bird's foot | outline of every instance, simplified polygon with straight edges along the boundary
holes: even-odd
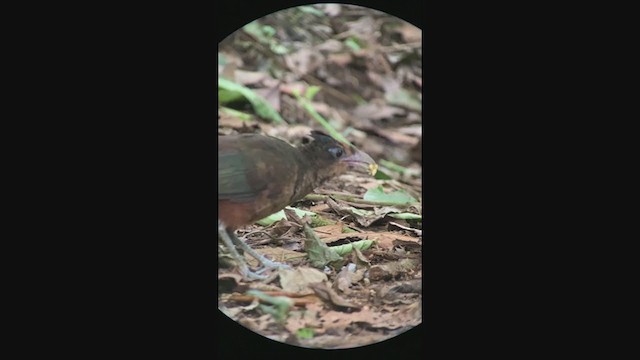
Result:
[[[260,274],[260,270],[255,272],[251,271],[247,266],[240,266],[240,272],[244,280],[264,280],[268,278],[269,278],[269,276]]]
[[[238,265],[240,272],[244,280],[263,280],[268,278],[268,276],[259,274],[250,270],[246,262],[242,256],[238,253],[233,243],[232,239],[224,228],[224,227],[219,221],[219,236],[222,240],[231,255],[236,261]]]
[[[262,258],[264,259],[257,259],[262,263],[263,267],[263,268],[255,272],[259,273],[263,273],[265,270],[274,269],[274,270],[281,269],[291,269],[291,267],[290,266],[286,264],[273,261],[265,257]]]
[[[271,277],[263,274],[266,270],[275,269],[290,269],[289,265],[273,261],[256,251],[243,241],[237,238],[233,232],[228,232],[219,220],[219,236],[238,265],[241,274],[245,280],[263,280],[268,279]],[[235,244],[259,261],[264,267],[254,272],[250,270],[243,256],[238,253]]]
[[[292,268],[289,265],[273,261],[264,256],[253,249],[247,244],[243,241],[238,239],[236,243],[238,245],[245,251],[257,260],[263,265],[263,269],[256,271],[259,273],[261,273],[268,269],[288,269]]]

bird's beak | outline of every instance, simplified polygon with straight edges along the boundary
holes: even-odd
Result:
[[[359,168],[363,168],[367,170],[373,177],[377,171],[378,166],[372,158],[367,154],[361,151],[354,148],[353,150],[353,154],[342,158],[341,161],[351,166]]]

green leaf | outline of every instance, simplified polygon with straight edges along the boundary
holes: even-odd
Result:
[[[321,116],[314,108],[309,100],[299,95],[294,92],[295,95],[300,105],[319,123],[324,127],[330,136],[337,140],[345,143],[349,145],[352,145],[344,136],[333,128],[330,123]]]
[[[269,46],[269,47],[273,53],[280,55],[286,54],[290,52],[288,48],[283,45],[278,43],[274,37],[276,34],[275,28],[269,25],[260,25],[259,21],[257,20],[246,25],[242,28],[245,32],[253,36],[260,43]]]
[[[268,37],[273,37],[276,33],[276,29],[269,25],[263,25],[261,29],[263,34]]]
[[[398,219],[411,220],[422,220],[422,216],[420,215],[415,214],[411,213],[390,213],[392,214],[388,214],[388,216],[394,218]]]
[[[314,98],[313,97],[322,89],[318,86],[311,86],[309,87],[308,87],[305,93],[305,98],[310,101]]]
[[[246,121],[251,120],[252,116],[249,114],[230,108],[221,106],[220,108],[221,112],[232,116],[239,119]]]
[[[270,45],[270,49],[271,49],[273,53],[280,55],[284,55],[289,53],[290,52],[288,48],[281,44],[273,43],[271,44]]]
[[[278,112],[263,98],[252,90],[246,87],[223,78],[219,76],[218,81],[219,94],[221,90],[231,92],[235,92],[239,93],[247,99],[252,105],[257,115],[263,118],[271,120],[277,123],[281,123],[285,122]]]
[[[352,50],[354,51],[358,51],[362,49],[362,48],[355,38],[351,37],[348,37],[344,42],[344,44]]]
[[[258,290],[250,290],[245,293],[248,295],[256,297],[264,301],[273,305],[274,306],[269,306],[261,304],[259,306],[260,309],[269,314],[273,316],[278,322],[283,323],[286,319],[290,308],[295,304],[291,298],[283,296],[271,296],[262,292]]]
[[[244,96],[239,92],[235,91],[231,91],[223,89],[219,89],[218,92],[218,100],[220,104],[226,104],[234,102],[244,98]]]
[[[247,33],[251,35],[256,38],[259,42],[267,45],[270,43],[270,39],[264,34],[263,29],[260,24],[258,20],[249,23],[245,25],[242,29]]]
[[[311,328],[301,328],[297,330],[296,334],[298,338],[305,339],[312,339],[314,336],[314,330]]]
[[[370,248],[374,242],[373,240],[362,240],[355,242],[346,244],[338,246],[331,247],[338,255],[342,256],[348,254],[352,252],[354,248],[356,248],[361,251]]]
[[[390,170],[403,174],[403,173],[407,172],[407,168],[396,164],[390,161],[389,161],[382,159],[379,161],[380,165],[384,166]]]
[[[313,230],[308,224],[303,224],[303,230],[305,234],[304,249],[309,259],[310,264],[317,268],[321,268],[330,263],[342,261],[342,257],[338,255],[334,249],[329,247],[319,239]]]
[[[404,204],[415,203],[418,201],[405,191],[399,190],[393,191],[389,193],[385,193],[381,185],[377,187],[368,190],[363,197],[364,200],[382,202],[396,204]]]
[[[368,210],[351,207],[350,210],[354,215],[362,216],[364,217],[374,215],[374,213],[372,210]]]
[[[325,13],[311,6],[301,6],[297,8],[302,12],[311,14],[315,15],[319,17],[324,17],[325,15]]]
[[[392,179],[384,170],[379,167],[375,175],[374,176],[375,179],[382,180],[390,180]]]
[[[256,222],[258,224],[264,226],[268,226],[276,222],[286,218],[284,210],[281,210],[264,218]],[[299,209],[291,207],[286,207],[286,209],[294,210],[297,216],[301,218],[307,215],[312,216],[316,216],[317,214],[312,212]]]

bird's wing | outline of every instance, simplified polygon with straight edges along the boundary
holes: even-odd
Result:
[[[247,201],[255,199],[260,192],[267,188],[266,180],[254,177],[249,179],[255,170],[247,161],[244,155],[236,151],[230,150],[224,151],[218,153],[218,195],[220,199],[226,199],[242,201]]]

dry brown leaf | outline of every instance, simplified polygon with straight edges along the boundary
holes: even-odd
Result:
[[[267,88],[255,89],[254,92],[261,96],[277,111],[281,111],[281,101],[280,103],[281,95],[279,86],[272,86],[274,87]]]
[[[292,311],[290,312],[284,325],[285,327],[290,333],[295,334],[299,329],[304,328],[318,328],[322,325],[319,319],[319,309],[307,306],[307,308],[303,311]]]
[[[341,13],[342,8],[340,4],[334,4],[324,4],[324,13],[331,17],[335,17]]]
[[[260,72],[240,70],[235,70],[234,74],[235,82],[240,84],[247,85],[256,84],[264,80],[268,76],[265,72]]]
[[[232,128],[237,130],[247,128],[258,128],[258,123],[253,120],[242,120],[236,117],[223,113],[221,113],[218,122],[218,127]]]
[[[286,219],[282,219],[271,225],[269,233],[273,238],[282,238],[291,233],[295,232],[299,227],[295,224],[291,222]]]
[[[280,91],[285,94],[292,95],[296,93],[300,94],[304,94],[308,86],[304,83],[300,82],[291,82],[289,83],[285,83],[280,85]]]
[[[369,306],[365,306],[359,311],[347,314],[337,311],[329,311],[323,315],[325,329],[335,328],[343,329],[354,323],[365,323],[374,328],[396,329],[402,327],[414,327],[422,322],[421,316],[416,317],[415,309],[416,305],[412,306],[408,306],[407,310],[383,313],[373,310]]]
[[[408,23],[404,23],[398,30],[402,36],[405,42],[409,43],[422,42],[422,30]]]
[[[329,205],[326,204],[326,203],[322,203],[310,207],[309,211],[316,213],[321,212],[325,212],[325,211],[330,209]]]
[[[265,255],[269,258],[275,261],[280,262],[286,262],[292,260],[301,259],[307,256],[303,253],[293,251],[278,247],[264,247],[266,248],[256,249],[256,251],[263,255]],[[258,266],[259,262],[248,254],[245,254],[245,258],[247,262],[250,266]]]
[[[398,239],[393,240],[393,245],[398,247],[402,247],[408,250],[416,250],[421,249],[422,245],[419,243],[415,241],[409,241]]]
[[[342,230],[345,225],[341,223],[337,223],[335,224],[322,226],[314,228],[314,230],[318,235],[321,239],[324,236],[328,236],[333,235],[342,234]]]
[[[260,333],[265,331],[270,326],[274,323],[272,315],[266,314],[256,318],[246,317],[242,317],[238,319],[238,323],[256,332]]]
[[[374,266],[369,269],[369,279],[373,281],[384,280],[392,279],[399,275],[411,272],[419,263],[419,261],[414,259],[403,259],[398,261]]]
[[[360,308],[360,306],[352,303],[348,301],[339,295],[326,283],[310,284],[309,286],[319,297],[328,302],[341,308]]]
[[[291,70],[299,76],[301,76],[313,71],[325,61],[324,56],[320,53],[312,49],[308,48],[302,48],[296,52],[285,56],[285,61],[289,69]]]
[[[405,144],[411,146],[417,145],[420,139],[417,137],[409,136],[397,131],[386,128],[387,129],[382,129],[378,127],[371,127],[370,130],[371,130],[380,136],[385,138],[396,144]]]
[[[349,64],[353,61],[353,58],[351,54],[347,53],[338,53],[334,54],[330,54],[328,57],[327,62],[335,64],[339,66],[345,66]]]
[[[334,288],[340,291],[346,295],[349,295],[351,292],[350,287],[352,283],[352,272],[348,270],[348,269],[345,265],[337,275],[334,281]]]
[[[335,53],[343,50],[344,46],[343,43],[335,39],[328,39],[328,40],[316,46],[316,50],[321,51],[325,51],[331,53]]]
[[[304,125],[294,125],[290,126],[272,127],[266,133],[270,136],[277,137],[295,145],[296,141],[298,141],[304,137],[302,136],[308,135],[312,129],[311,127]]]
[[[386,249],[394,248],[393,242],[396,240],[402,240],[415,243],[419,242],[419,238],[412,237],[390,232],[353,232],[351,233],[345,233],[327,236],[326,235],[318,234],[321,241],[325,243],[329,243],[348,238],[357,238],[365,240],[374,240],[379,247]]]
[[[395,116],[400,116],[404,114],[405,110],[398,107],[390,106],[382,104],[370,103],[358,106],[353,112],[354,116],[364,119],[374,120],[378,120],[392,118]]]
[[[305,267],[299,267],[294,269],[279,269],[280,282],[283,290],[294,293],[309,294],[313,292],[308,285],[322,282],[327,280],[326,274],[316,269]]]
[[[337,202],[328,197],[327,203],[331,208],[334,211],[338,214],[344,216],[349,216],[355,220],[360,226],[367,227],[376,221],[380,219],[384,218],[385,214],[379,215],[374,214],[372,210],[365,210],[357,209],[352,206],[348,205],[346,202],[341,200]]]
[[[370,267],[371,265],[369,260],[362,253],[357,247],[353,247],[354,252],[355,254],[355,258],[354,260],[357,266],[363,270]],[[355,281],[359,281],[359,278],[358,280]]]
[[[407,126],[398,128],[397,131],[403,134],[412,136],[417,137],[422,137],[422,125],[410,125],[412,126]]]
[[[347,23],[346,24],[349,29],[349,33],[358,37],[362,39],[373,39],[375,35],[376,31],[375,24],[375,20],[370,16],[363,16],[357,20]]]

